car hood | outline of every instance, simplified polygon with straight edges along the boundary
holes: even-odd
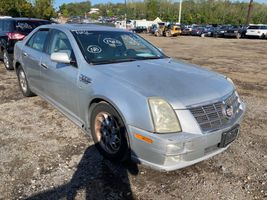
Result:
[[[149,60],[129,62],[120,63],[97,66],[98,70],[107,75],[107,77],[115,79],[121,84],[125,84],[143,95],[147,97],[160,97],[168,101],[174,109],[185,109],[186,107],[212,101],[220,98],[232,92],[234,88],[232,84],[226,80],[224,76],[200,67],[180,61],[178,61],[167,59],[157,59],[155,60]]]

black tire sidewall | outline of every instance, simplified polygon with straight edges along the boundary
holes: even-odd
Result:
[[[128,141],[127,134],[127,130],[122,119],[118,113],[113,106],[105,102],[100,102],[102,103],[95,104],[93,108],[91,113],[90,122],[91,134],[94,141],[96,147],[101,154],[106,158],[112,161],[126,161],[129,157],[130,154]],[[117,153],[111,154],[105,151],[102,147],[98,142],[96,138],[95,129],[95,119],[98,113],[100,113],[101,112],[106,112],[112,115],[117,122],[120,128],[121,138],[121,146]]]
[[[17,70],[17,75],[19,86],[20,89],[22,93],[25,97],[29,97],[34,96],[34,95],[30,89],[29,86],[26,74],[22,67],[20,65]],[[23,72],[25,76],[27,89],[26,92],[22,89],[20,81],[20,77],[19,75],[21,71]]]
[[[9,55],[9,54],[5,48],[3,51],[3,61],[4,65],[7,70],[13,70],[14,69],[12,65],[12,61]],[[6,54],[8,61],[9,65],[7,65],[4,61],[4,54]]]

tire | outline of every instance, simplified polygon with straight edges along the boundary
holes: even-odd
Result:
[[[91,133],[96,147],[100,153],[106,158],[112,161],[117,161],[121,162],[126,161],[130,158],[130,151],[129,144],[127,138],[127,131],[122,119],[116,110],[109,104],[105,102],[101,102],[95,105],[92,109],[90,121]]]
[[[236,38],[239,39],[241,38],[241,34],[239,33],[237,33]]]
[[[171,34],[168,30],[166,33],[166,37],[171,37]]]
[[[260,39],[264,39],[266,37],[263,33],[260,37]]]
[[[9,54],[5,48],[3,51],[3,61],[4,65],[7,70],[13,70],[14,68],[13,67],[13,63],[11,58]]]
[[[22,67],[20,65],[17,70],[17,74],[19,86],[22,93],[25,97],[28,97],[35,96],[35,95],[30,89],[26,75]]]

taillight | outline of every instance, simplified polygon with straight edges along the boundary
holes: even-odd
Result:
[[[25,35],[18,33],[10,32],[12,33],[7,33],[8,39],[13,40],[21,40],[25,38]]]

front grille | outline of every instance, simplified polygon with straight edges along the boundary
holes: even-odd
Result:
[[[232,119],[234,119],[239,110],[240,103],[238,99],[238,97],[235,92],[234,92],[224,100],[211,104],[195,107],[189,109],[190,111],[193,115],[200,126],[203,132],[208,132],[216,130],[221,128],[228,124]],[[232,106],[233,110],[233,114],[231,118],[227,117],[223,112],[223,109],[226,105],[231,106]]]

